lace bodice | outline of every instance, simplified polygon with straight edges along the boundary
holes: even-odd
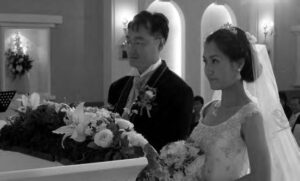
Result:
[[[248,171],[249,166],[247,150],[245,143],[241,135],[241,129],[242,123],[246,120],[245,118],[253,113],[258,111],[255,103],[251,102],[241,108],[232,116],[225,121],[217,125],[212,126],[206,125],[203,122],[204,118],[201,117],[199,123],[192,133],[190,138],[193,142],[194,146],[199,147],[204,151],[205,155],[205,162],[202,168],[202,173],[208,181],[220,181],[218,180],[226,181],[233,180],[245,175]],[[215,102],[211,104],[215,104]]]

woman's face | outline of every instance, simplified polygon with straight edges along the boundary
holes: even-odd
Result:
[[[236,62],[231,61],[228,56],[221,52],[219,48],[216,46],[215,42],[211,41],[213,42],[205,43],[204,50],[203,60],[205,65],[204,70],[207,78],[210,84],[211,89],[216,90],[221,90],[231,86],[240,80],[240,67],[238,63]]]

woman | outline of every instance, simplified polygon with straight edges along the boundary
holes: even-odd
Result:
[[[204,107],[199,123],[193,131],[185,146],[188,147],[193,146],[201,149],[204,153],[204,159],[204,163],[200,163],[202,159],[196,159],[183,168],[179,167],[175,172],[184,171],[185,176],[181,178],[192,180],[219,181],[295,181],[300,179],[300,157],[299,150],[291,133],[287,119],[280,104],[276,82],[274,76],[265,46],[255,46],[251,44],[253,38],[242,30],[238,28],[227,25],[208,36],[205,42],[203,60],[205,64],[205,73],[209,81],[211,88],[216,91],[213,100]],[[164,159],[170,157],[170,154],[180,154],[179,150],[191,150],[189,149],[174,149],[174,146],[168,145],[162,149],[160,157]],[[190,165],[197,165],[197,173],[190,172]],[[191,177],[187,177],[189,173],[196,174]],[[173,178],[177,174],[172,173]],[[185,160],[180,158],[176,160]],[[175,164],[168,164],[173,166],[177,164]]]
[[[227,27],[219,30],[208,36],[205,43],[203,60],[205,65],[205,73],[213,90],[222,90],[221,100],[212,101],[203,111],[203,118],[191,136],[200,146],[204,150],[206,158],[202,172],[204,176],[207,180],[232,180],[237,179],[248,172],[248,155],[251,170],[250,174],[238,180],[259,180],[270,181],[270,158],[266,141],[265,132],[263,128],[263,117],[256,105],[247,95],[243,85],[243,81],[252,82],[256,79],[253,69],[253,61],[251,45],[245,33],[241,29],[233,27]]]

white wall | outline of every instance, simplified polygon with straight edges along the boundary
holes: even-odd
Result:
[[[295,81],[296,73],[296,69],[300,69],[300,67],[296,67],[296,36],[292,33],[290,27],[296,25],[300,25],[300,1],[296,0],[284,0],[286,1],[275,3],[275,31],[274,54],[274,71],[278,85],[280,90],[291,90],[295,89],[293,85]]]

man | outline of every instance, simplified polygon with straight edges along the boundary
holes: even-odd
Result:
[[[200,117],[200,113],[202,108],[204,104],[204,99],[200,96],[195,96],[193,100],[193,115],[191,129],[190,131],[192,132],[192,131],[199,122]]]
[[[292,111],[288,105],[287,97],[285,93],[286,92],[280,91],[279,94],[280,102],[283,108],[287,118],[290,119],[292,112]]]
[[[192,90],[184,81],[168,68],[165,62],[160,57],[160,53],[167,39],[169,30],[168,25],[168,20],[162,13],[151,13],[146,11],[142,11],[134,17],[133,21],[128,24],[127,45],[127,52],[130,65],[134,68],[130,76],[126,76],[116,81],[110,86],[108,98],[108,102],[113,108],[117,112],[123,117],[128,119],[134,124],[135,130],[143,135],[155,149],[159,151],[167,143],[187,138],[192,120],[192,115],[193,95]]]
[[[289,102],[290,107],[292,111],[292,114],[289,121],[292,129],[292,131],[295,137],[298,144],[299,146],[300,144],[300,98],[296,97],[293,97]]]

